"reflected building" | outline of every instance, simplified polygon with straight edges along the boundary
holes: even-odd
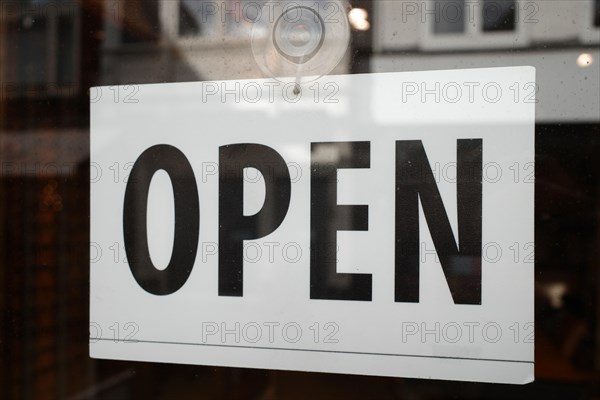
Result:
[[[268,2],[264,0],[238,0],[216,1],[205,0],[149,1],[134,0],[130,1],[108,1],[105,11],[106,37],[102,49],[101,85],[141,83],[174,82],[269,78],[257,65],[252,51],[251,40],[254,29],[261,29],[260,24],[255,24],[270,8],[261,8]],[[347,73],[350,68],[350,61],[347,56],[335,69],[334,73]]]
[[[89,241],[89,182],[96,177],[89,167],[89,88],[94,86],[229,79],[248,79],[265,77],[255,60],[250,43],[255,13],[266,0],[3,0],[0,4],[0,219],[0,393],[1,399],[110,398],[175,398],[199,392],[218,398],[256,398],[274,383],[280,396],[298,396],[306,390],[334,386],[349,398],[390,394],[423,398],[425,392],[435,397],[454,392],[471,397],[505,398],[516,394],[505,387],[471,386],[469,392],[451,384],[400,380],[336,376],[330,380],[282,372],[275,383],[263,372],[229,370],[90,360],[88,355],[89,327],[88,295],[89,263],[98,254]],[[597,371],[600,367],[600,294],[598,264],[600,257],[600,168],[598,154],[600,147],[600,1],[446,0],[352,0],[352,4],[367,11],[369,23],[355,26],[351,51],[332,73],[407,71],[523,65],[535,65],[538,77],[536,195],[536,243],[539,347],[552,358],[538,356],[536,368],[545,385],[533,386],[529,394],[553,396],[565,389],[563,383],[586,382],[598,385]],[[593,390],[583,385],[572,390],[581,396]],[[106,91],[118,101],[130,94]],[[119,168],[104,172],[123,180]],[[519,98],[529,95],[528,88],[519,88]],[[368,393],[355,385],[357,381],[370,389]],[[518,256],[526,256],[528,249],[520,248]],[[521,168],[519,177],[532,172]],[[564,398],[576,396],[567,390]]]
[[[417,71],[526,65],[536,67],[536,85],[511,88],[504,96],[513,96],[515,101],[536,101],[536,166],[514,166],[514,179],[522,180],[527,175],[536,180],[535,250],[536,278],[536,379],[555,379],[567,381],[590,378],[590,371],[600,369],[600,273],[598,269],[600,225],[597,212],[600,202],[600,165],[598,160],[600,123],[600,0],[559,1],[483,0],[478,1],[452,0],[394,1],[374,1],[370,13],[373,17],[371,46],[365,52],[370,72]],[[451,88],[419,86],[411,95],[423,99],[452,102],[459,96],[473,95],[485,98],[485,82],[480,82],[470,91],[468,82],[459,82]],[[518,244],[513,249],[515,257],[533,256],[533,246]]]

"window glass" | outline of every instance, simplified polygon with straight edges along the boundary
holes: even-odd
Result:
[[[123,43],[149,43],[156,42],[160,36],[159,15],[159,0],[131,0],[127,2],[119,3],[124,16],[122,34],[122,39]]]
[[[535,245],[509,243],[502,249],[510,258],[535,258],[535,383],[522,386],[380,377],[93,359],[89,356],[90,337],[101,328],[105,337],[118,338],[131,333],[134,321],[116,321],[106,326],[95,326],[89,315],[90,264],[100,256],[127,270],[124,249],[112,243],[104,248],[90,242],[90,184],[101,176],[117,184],[128,180],[132,164],[115,164],[100,172],[90,162],[90,103],[97,101],[95,87],[102,87],[102,96],[117,105],[138,106],[141,84],[227,80],[255,80],[271,76],[258,64],[251,40],[253,34],[269,36],[269,24],[257,26],[256,20],[268,0],[0,0],[0,400],[220,399],[600,399],[600,113],[600,0],[351,0],[338,16],[348,20],[351,39],[330,74],[342,75],[522,66],[536,67],[536,84],[506,88],[502,96],[535,101],[535,165],[512,165],[502,178],[535,184]],[[481,93],[486,83],[460,82],[443,92],[430,85],[426,99],[454,95],[457,86],[464,96]],[[355,93],[355,106],[376,113],[369,93]],[[322,103],[336,95],[327,90],[316,93],[317,81],[308,93]],[[196,135],[214,135],[198,119]],[[313,117],[309,112],[289,121],[300,125]],[[196,179],[218,172],[206,164]],[[269,106],[267,116],[289,112]],[[290,36],[303,43],[303,29]],[[262,121],[256,121],[247,131],[262,129]],[[238,116],[234,112],[218,117],[230,121]],[[343,133],[348,121],[331,128]],[[402,87],[377,88],[402,93]],[[286,126],[281,126],[281,140],[286,141]],[[236,93],[228,93],[225,100],[236,99]],[[240,140],[251,136],[242,129]],[[274,0],[285,5],[295,0]],[[503,334],[514,335],[509,325]],[[205,193],[199,193],[204,208]]]
[[[207,0],[195,1],[197,0],[182,0],[179,4],[179,35],[183,37],[204,35],[208,36],[216,34],[220,24],[220,20],[215,3]]]
[[[75,33],[74,18],[71,16],[61,16],[58,20],[58,43],[57,58],[58,64],[57,68],[58,72],[58,83],[62,85],[73,85],[75,77],[75,59],[74,54],[76,50],[75,47]]]
[[[49,60],[47,41],[48,36],[47,23],[47,19],[42,17],[38,18],[32,15],[24,14],[17,20],[11,22],[9,27],[8,48],[9,54],[19,60],[18,68],[15,64],[8,73],[14,78],[9,80],[19,86],[44,85],[47,83],[47,67]]]
[[[465,30],[465,7],[464,0],[454,1],[456,0],[435,0],[434,7],[435,22],[434,23],[434,33],[437,34],[463,33]]]
[[[502,31],[511,31],[515,29],[516,15],[516,4],[515,0],[484,0],[483,9],[483,30],[487,32]]]

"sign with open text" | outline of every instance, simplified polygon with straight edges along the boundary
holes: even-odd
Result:
[[[257,368],[526,384],[534,379],[534,154],[535,69],[529,67],[323,77],[302,87],[273,80],[231,81],[144,85],[134,88],[135,96],[114,96],[133,87],[103,87],[91,89],[91,270],[90,355],[98,358]]]

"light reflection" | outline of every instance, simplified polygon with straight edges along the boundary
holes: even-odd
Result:
[[[591,54],[587,53],[582,53],[577,59],[577,65],[582,68],[586,68],[592,65],[594,61],[593,57]]]
[[[370,23],[368,20],[368,13],[365,9],[359,8],[352,8],[348,15],[349,20],[353,28],[360,31],[366,31],[370,29]]]

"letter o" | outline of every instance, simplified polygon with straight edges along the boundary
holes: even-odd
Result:
[[[154,295],[169,295],[179,290],[188,279],[195,261],[199,238],[199,200],[197,186],[192,168],[188,160],[181,151],[171,145],[156,145],[143,152],[133,166],[126,188],[123,213],[123,221],[124,243],[128,261],[133,276],[142,289]],[[148,248],[146,219],[149,190],[152,178],[158,170],[164,170],[170,177],[173,188],[175,215],[174,241],[172,254],[168,266],[163,270],[158,270],[152,262]]]

